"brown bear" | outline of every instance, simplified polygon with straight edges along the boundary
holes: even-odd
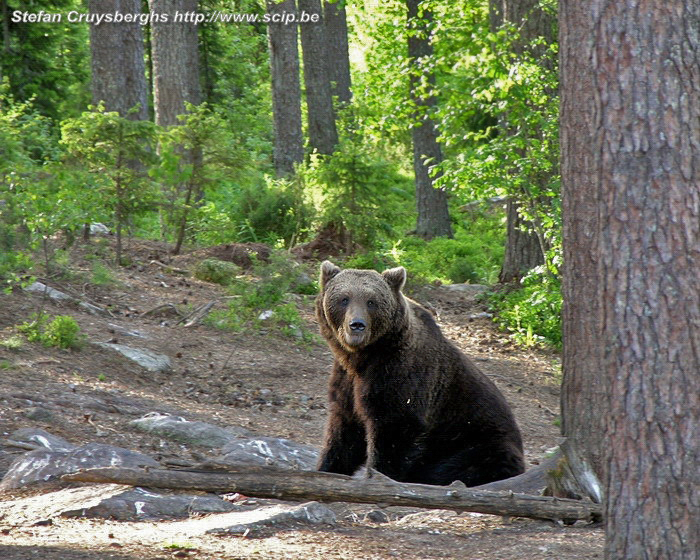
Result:
[[[521,474],[525,470],[521,435],[507,403],[497,388],[475,365],[444,337],[430,312],[401,293],[407,274],[403,267],[387,270],[380,274],[371,270],[341,269],[328,261],[321,265],[320,292],[316,300],[316,313],[322,335],[326,338],[335,358],[329,385],[329,412],[324,445],[318,464],[318,470],[351,475],[364,464],[397,481],[443,485],[459,480],[469,487]]]

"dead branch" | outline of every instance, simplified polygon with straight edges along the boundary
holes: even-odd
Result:
[[[155,307],[142,313],[140,317],[155,316],[163,316],[167,315],[176,316],[181,316],[181,313],[177,309],[175,305],[171,303],[165,303],[167,304],[162,304]]]
[[[216,304],[218,300],[213,300],[209,302],[199,306],[188,315],[180,319],[175,325],[179,325],[184,323],[184,327],[190,327],[195,325],[202,321],[210,311],[215,304]]]
[[[151,260],[149,264],[154,265],[159,267],[167,272],[179,274],[184,275],[188,275],[190,274],[188,270],[177,268],[167,264],[161,262],[156,260]]]
[[[399,483],[375,472],[372,477],[363,479],[340,475],[311,471],[293,471],[262,467],[232,466],[227,472],[157,469],[136,469],[112,467],[90,469],[62,476],[63,480],[77,482],[111,483],[160,488],[196,490],[224,493],[237,492],[250,496],[290,500],[314,500],[330,502],[339,501],[361,503],[369,503],[474,512],[497,515],[526,517],[571,522],[578,520],[595,521],[601,518],[601,506],[589,502],[512,493],[475,490],[469,489],[460,482],[447,486]]]

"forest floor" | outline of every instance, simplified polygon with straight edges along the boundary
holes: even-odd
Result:
[[[114,272],[116,284],[98,287],[86,281],[90,265],[90,245],[73,250],[74,280],[44,281],[49,285],[110,310],[111,317],[101,317],[21,291],[0,296],[0,339],[13,335],[15,327],[41,308],[51,314],[73,315],[90,342],[134,343],[119,334],[121,328],[142,333],[139,346],[171,356],[175,364],[171,373],[148,373],[128,360],[89,343],[77,351],[45,348],[37,343],[25,343],[17,349],[0,348],[0,440],[22,427],[42,428],[77,445],[97,441],[136,450],[160,460],[201,461],[207,453],[136,431],[128,422],[150,412],[169,413],[222,426],[241,426],[260,435],[282,437],[320,447],[326,413],[326,388],[332,357],[322,340],[302,342],[257,326],[236,334],[204,325],[184,328],[171,319],[143,317],[143,313],[165,303],[199,305],[227,294],[224,288],[165,270],[151,261],[168,259],[165,245],[140,240],[126,249],[134,265]],[[602,528],[581,523],[569,527],[536,520],[434,510],[384,507],[385,522],[374,522],[366,514],[382,506],[331,504],[339,522],[334,526],[283,529],[259,538],[207,535],[182,537],[179,522],[122,522],[106,520],[54,518],[43,524],[28,523],[3,510],[3,505],[26,495],[42,495],[43,490],[0,493],[0,558],[58,560],[100,559],[131,560],[193,558],[205,560],[254,558],[319,560],[340,559],[364,560],[394,558],[406,559],[555,560],[602,558]],[[448,288],[429,286],[411,296],[436,308],[443,332],[495,381],[510,403],[523,433],[528,467],[538,463],[558,442],[559,372],[558,356],[550,352],[517,347],[486,318],[469,318],[485,309],[474,297]],[[299,302],[307,331],[316,332],[311,297]],[[22,451],[0,446],[0,477]],[[173,259],[172,267],[189,268],[203,256],[199,252]],[[38,406],[49,413],[43,416],[29,413]],[[85,406],[92,400],[111,406]],[[317,263],[308,270],[314,276]]]

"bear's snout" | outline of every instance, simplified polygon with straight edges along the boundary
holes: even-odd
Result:
[[[351,331],[354,332],[361,332],[365,330],[367,325],[366,326],[366,322],[362,319],[358,318],[355,318],[350,321],[349,326]]]

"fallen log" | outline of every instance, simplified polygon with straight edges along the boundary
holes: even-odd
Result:
[[[600,520],[602,512],[600,505],[589,502],[506,492],[481,491],[469,489],[460,481],[448,486],[400,483],[374,471],[371,477],[362,479],[348,476],[312,471],[293,471],[263,467],[231,466],[226,472],[162,469],[141,469],[110,467],[89,469],[62,476],[62,480],[74,482],[113,483],[135,486],[228,493],[237,492],[249,496],[287,500],[368,503],[438,509],[553,520],[571,523],[580,520],[592,522]]]

